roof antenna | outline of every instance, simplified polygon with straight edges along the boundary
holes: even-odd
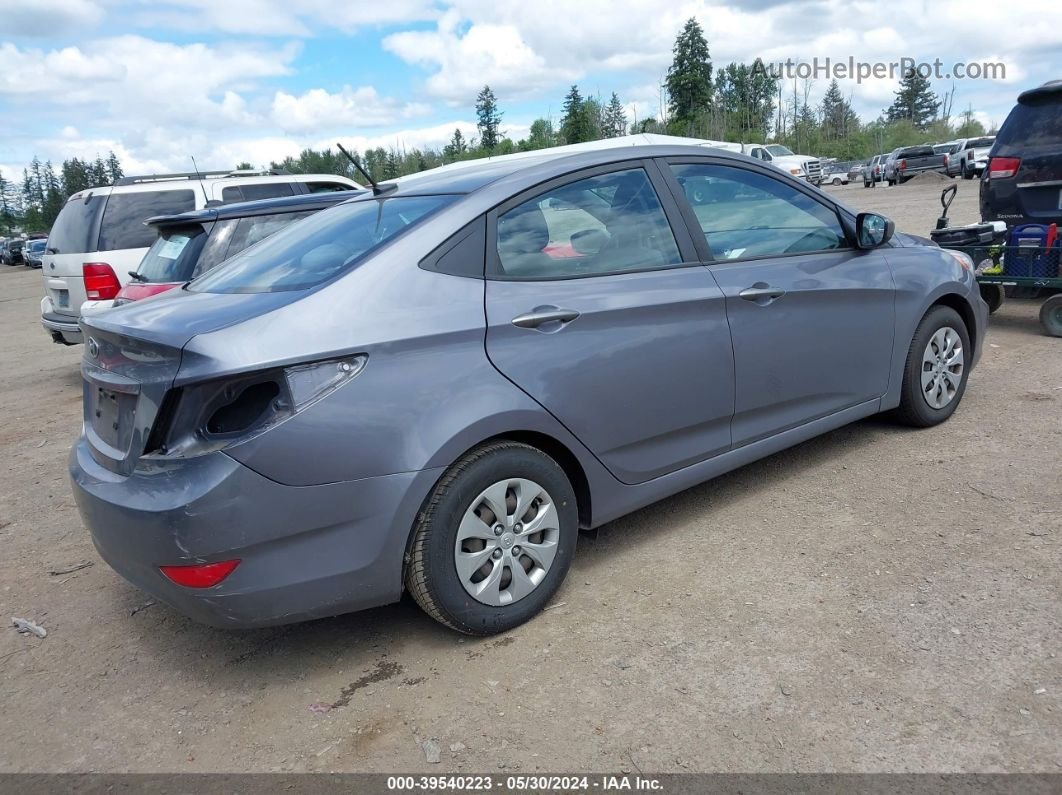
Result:
[[[206,192],[202,174],[199,170],[195,160],[194,156],[190,155],[190,158],[193,164],[193,167],[203,193],[204,197],[205,206],[209,206],[210,200]]]
[[[361,165],[359,161],[354,157],[344,148],[342,144],[337,142],[337,146],[342,153],[346,156],[360,173],[368,182],[372,187],[374,195],[379,195],[384,192],[387,188],[381,188],[378,184]]]

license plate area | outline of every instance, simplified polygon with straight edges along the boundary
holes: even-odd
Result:
[[[55,303],[58,308],[69,308],[69,293],[65,290],[54,290]]]
[[[107,389],[103,387],[95,386],[89,388],[90,403],[89,418],[95,436],[106,445],[123,453],[128,450],[131,437],[137,396]]]

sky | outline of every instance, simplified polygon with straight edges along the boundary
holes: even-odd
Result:
[[[457,127],[474,136],[474,98],[485,83],[493,88],[504,114],[502,130],[515,139],[525,136],[533,119],[544,116],[559,120],[563,98],[572,82],[586,95],[620,95],[631,120],[660,115],[661,89],[676,35],[689,16],[701,21],[716,67],[731,62],[833,61],[894,62],[906,56],[920,63],[941,59],[945,73],[956,63],[1003,63],[1005,79],[933,80],[937,92],[954,90],[955,110],[972,109],[985,124],[1001,123],[1021,90],[1062,77],[1062,14],[1056,0],[1009,0],[1005,20],[998,4],[975,0],[892,0],[888,3],[832,0],[399,0],[0,0],[0,171],[17,180],[33,155],[55,162],[116,151],[128,173],[190,170],[193,155],[202,169],[229,168],[244,160],[258,165],[340,141],[351,148],[442,146]],[[866,121],[875,118],[892,100],[896,79],[840,80],[841,89]],[[830,80],[822,75],[809,85],[812,103],[824,92]]]

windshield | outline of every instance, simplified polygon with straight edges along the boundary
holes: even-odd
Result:
[[[323,211],[289,226],[231,258],[221,267],[193,281],[188,289],[198,292],[233,293],[252,293],[307,289],[330,279],[351,267],[367,253],[401,233],[426,216],[456,199],[454,195],[382,198],[343,204]]]
[[[41,253],[45,250],[47,242],[46,240],[34,240],[28,242],[26,245],[29,250],[34,253]]]
[[[185,227],[161,229],[158,237],[146,253],[137,270],[139,281],[158,283],[185,282],[192,278],[202,248],[207,236],[202,226],[197,224]]]
[[[778,156],[792,156],[795,154],[789,149],[782,145],[774,144],[776,145],[770,145],[766,147],[767,151],[773,155]]]

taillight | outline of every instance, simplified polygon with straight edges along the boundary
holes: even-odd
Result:
[[[161,566],[160,570],[171,581],[182,586],[192,588],[209,588],[218,584],[232,573],[241,561],[237,559],[222,562],[203,564],[172,566]]]
[[[115,273],[109,264],[103,263],[83,263],[83,274],[87,298],[91,300],[110,300],[115,298],[121,289],[121,285]]]
[[[1000,157],[991,157],[989,164],[989,179],[1000,179],[1013,177],[1018,170],[1021,162],[1020,158]]]
[[[180,387],[176,403],[168,395],[151,432],[143,455],[152,457],[189,458],[215,451],[252,438],[296,414],[345,384],[361,372],[367,360],[365,353],[351,356],[244,375]]]
[[[902,159],[898,161],[897,165],[897,169],[902,171],[906,169],[906,159]]]

